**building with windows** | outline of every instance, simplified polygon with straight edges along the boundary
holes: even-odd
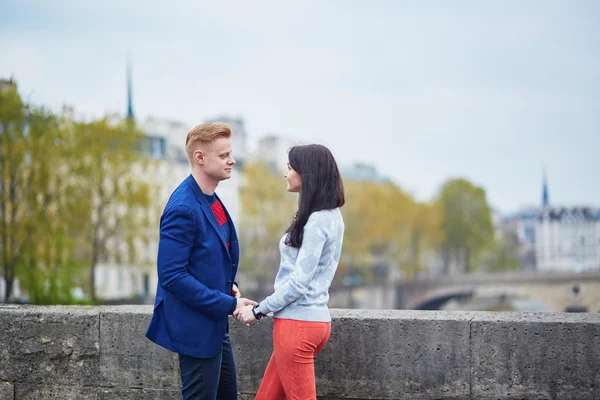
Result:
[[[586,271],[600,271],[600,227],[599,212],[589,207],[573,207],[571,208],[546,208],[537,216],[536,231],[536,258],[538,271],[571,271],[575,272]]]
[[[501,229],[516,234],[522,246],[522,257],[523,269],[527,270],[548,271],[600,271],[600,209],[585,206],[573,207],[552,207],[550,203],[548,186],[546,174],[544,174],[542,192],[542,202],[540,208],[534,208],[521,211],[504,218]]]
[[[536,268],[536,240],[535,242],[537,218],[539,214],[539,209],[525,209],[505,217],[503,217],[498,227],[501,231],[513,234],[518,240],[521,245],[521,252],[520,256],[523,270],[534,271]]]

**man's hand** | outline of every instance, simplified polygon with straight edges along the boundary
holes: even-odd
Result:
[[[253,306],[258,304],[256,301],[250,300],[246,298],[241,298],[241,297],[237,299],[236,309],[234,311],[234,316],[236,316],[236,312],[242,308],[242,307],[249,306]]]
[[[232,296],[239,299],[241,298],[241,294],[237,285],[235,284],[233,284],[231,292],[231,296]]]
[[[250,305],[242,307],[234,312],[234,317],[241,321],[245,324],[248,325],[248,324],[256,319],[252,310],[253,305]]]

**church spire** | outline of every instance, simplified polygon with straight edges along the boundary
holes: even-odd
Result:
[[[133,106],[132,91],[132,78],[131,57],[128,53],[127,62],[127,120],[134,120]]]
[[[547,208],[549,205],[549,196],[547,178],[546,170],[544,167],[543,178],[542,199],[542,208]]]

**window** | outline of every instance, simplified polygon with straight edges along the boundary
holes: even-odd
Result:
[[[154,158],[162,158],[164,155],[163,147],[163,142],[164,142],[162,138],[153,138],[152,141],[151,157]]]

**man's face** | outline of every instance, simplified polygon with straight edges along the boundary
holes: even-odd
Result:
[[[226,138],[218,138],[203,148],[203,159],[204,163],[203,168],[205,174],[212,179],[218,182],[230,178],[232,173],[232,167],[236,162],[232,156],[232,152],[230,139]]]

